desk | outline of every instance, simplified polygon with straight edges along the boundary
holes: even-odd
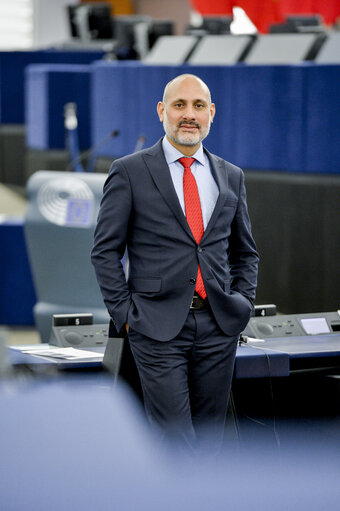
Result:
[[[280,353],[268,352],[261,349],[261,351],[247,346],[238,346],[235,365],[235,378],[255,378],[269,376],[268,361],[267,355],[270,357],[271,376],[289,376],[289,359],[288,355]],[[24,366],[45,366],[48,368],[55,368],[59,370],[63,370],[94,369],[101,370],[105,348],[86,348],[86,350],[90,350],[98,353],[98,357],[90,360],[67,360],[59,359],[28,353],[21,351],[34,346],[10,346],[8,356],[10,364],[15,367]],[[56,348],[52,345],[51,349]]]
[[[274,352],[266,349],[261,342],[261,345],[251,346],[244,345],[238,346],[236,356],[234,374],[235,379],[271,377],[282,377],[289,376],[289,357],[287,353]]]
[[[275,376],[288,376],[293,372],[305,370],[317,370],[338,367],[340,368],[340,334],[323,334],[319,335],[280,337],[271,337],[265,339],[261,342],[257,341],[251,342],[238,348],[237,355],[237,363],[235,368],[236,378]],[[270,368],[269,366],[267,357],[269,357]]]
[[[238,346],[236,356],[234,375],[235,379],[273,377],[287,377],[293,372],[301,370],[312,369],[317,370],[340,366],[340,333],[330,335],[323,335],[296,337],[268,338],[261,342],[251,342],[247,345]],[[14,366],[27,365],[44,365],[62,370],[71,370],[87,368],[101,369],[105,348],[99,347],[85,349],[99,354],[97,358],[89,360],[67,360],[48,358],[27,353],[22,353],[19,347],[9,347],[9,360]],[[21,348],[28,348],[23,346]]]
[[[289,360],[289,374],[299,371],[310,370],[319,370],[339,367],[340,371],[340,334],[323,334],[321,335],[299,336],[275,338],[266,338],[262,344],[264,349],[272,353],[278,353],[285,354]]]

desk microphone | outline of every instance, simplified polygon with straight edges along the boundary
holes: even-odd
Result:
[[[66,171],[70,171],[77,163],[81,163],[82,161],[90,156],[98,149],[104,145],[108,142],[108,140],[116,138],[119,134],[120,132],[119,130],[115,130],[110,133],[110,134],[106,136],[102,139],[94,146],[88,150],[83,152],[73,159],[71,161],[66,167]]]

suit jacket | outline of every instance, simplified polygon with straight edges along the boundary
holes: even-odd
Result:
[[[247,208],[243,173],[241,169],[206,151],[219,192],[215,208],[199,245],[195,241],[179,202],[164,155],[161,140],[152,147],[114,161],[105,184],[91,257],[106,306],[118,332],[127,323],[138,332],[160,341],[167,341],[175,337],[181,329],[186,319],[194,292],[199,263],[209,302],[218,325],[229,336],[238,335],[246,326],[252,311],[257,279],[258,256],[252,234]],[[129,269],[127,278],[121,262],[126,247],[128,251]]]

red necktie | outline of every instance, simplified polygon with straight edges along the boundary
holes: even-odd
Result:
[[[195,178],[191,171],[191,166],[195,159],[183,157],[178,160],[184,166],[183,185],[184,198],[185,206],[185,210],[188,223],[197,244],[199,244],[204,232],[202,213],[198,190]],[[207,295],[205,289],[200,267],[199,265],[195,290],[204,300]]]

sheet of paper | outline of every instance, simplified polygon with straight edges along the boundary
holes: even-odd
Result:
[[[66,360],[74,360],[95,359],[99,359],[103,357],[102,353],[84,350],[76,349],[72,347],[58,347],[47,345],[36,345],[35,347],[31,346],[24,347],[20,347],[20,351],[27,354],[46,357],[51,358],[56,358]]]

